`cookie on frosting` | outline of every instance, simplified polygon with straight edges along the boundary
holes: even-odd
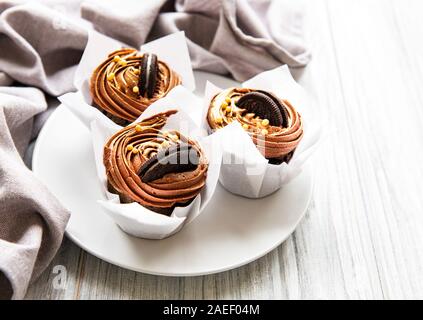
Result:
[[[229,88],[214,96],[210,103],[207,118],[210,128],[214,130],[222,128],[234,121],[238,121],[242,126],[246,130],[261,153],[272,164],[279,164],[289,161],[303,136],[303,129],[301,116],[288,101],[280,99],[271,93],[261,90],[257,90],[245,88]]]
[[[170,215],[175,206],[186,206],[200,193],[206,182],[208,163],[201,147],[194,141],[175,131],[163,131],[162,129],[170,115],[177,111],[169,111],[154,116],[137,123],[132,124],[124,128],[111,137],[104,147],[104,163],[110,192],[118,194],[122,203],[136,202],[153,211],[163,214]]]
[[[113,52],[109,54],[105,61],[100,64],[94,71],[91,77],[90,84],[90,90],[95,106],[100,109],[103,113],[115,122],[121,125],[125,125],[137,119],[147,107],[157,100],[163,97],[172,89],[182,83],[180,76],[154,54],[146,53],[141,53],[134,49],[129,48],[125,48]]]

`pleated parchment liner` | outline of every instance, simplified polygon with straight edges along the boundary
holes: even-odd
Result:
[[[210,102],[214,96],[226,88],[220,88],[209,82],[206,85],[201,127],[213,135],[219,133],[222,140],[223,154],[223,161],[219,181],[227,190],[235,194],[251,198],[261,198],[269,195],[280,189],[284,185],[288,183],[300,173],[309,158],[316,149],[320,138],[322,129],[317,110],[313,110],[308,95],[298,83],[293,79],[288,67],[284,66],[260,74],[242,84],[241,87],[250,88],[271,92],[281,99],[288,100],[301,115],[303,124],[304,135],[289,162],[277,165],[271,164],[259,151],[248,134],[236,120],[213,134],[207,121],[207,114]]]
[[[105,116],[99,111],[93,108],[90,113],[82,113],[78,112],[84,103],[83,98],[74,95],[66,99],[64,103],[90,130],[93,141],[93,147],[98,177],[104,193],[104,199],[98,199],[98,203],[123,231],[134,236],[149,239],[163,239],[177,232],[186,224],[192,221],[202,213],[206,205],[212,197],[218,181],[220,170],[222,152],[218,142],[219,136],[207,136],[197,125],[192,117],[194,108],[199,110],[198,99],[189,90],[179,85],[169,93],[166,97],[155,102],[134,122],[137,122],[168,110],[177,110],[177,113],[169,117],[163,130],[177,130],[187,137],[196,140],[204,152],[209,164],[205,186],[189,205],[185,207],[176,207],[170,216],[163,215],[152,211],[135,202],[122,204],[118,195],[111,193],[107,190],[107,180],[105,168],[103,164],[103,156],[104,146],[110,137],[122,128]]]
[[[81,110],[74,110],[79,113],[90,113],[94,109],[98,109],[94,105],[90,90],[90,80],[95,69],[113,52],[122,48],[129,48],[131,47],[99,33],[95,31],[90,31],[87,45],[82,56],[74,76],[74,85],[77,91],[66,94],[60,97],[61,101],[68,99],[71,95],[77,95],[81,97],[86,104],[81,105]],[[159,60],[165,62],[167,66],[177,74],[182,79],[182,85],[190,91],[195,90],[195,81],[192,69],[191,62],[184,32],[177,32],[142,45],[141,48],[135,48],[142,53],[146,52],[156,54]],[[89,118],[87,114],[84,118]]]

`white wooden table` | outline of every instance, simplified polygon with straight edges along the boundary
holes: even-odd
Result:
[[[308,0],[307,36],[313,52],[313,61],[306,69],[294,71],[301,84],[311,92],[326,122],[327,136],[315,160],[315,189],[312,202],[306,216],[295,233],[281,246],[259,260],[241,268],[220,274],[193,278],[167,278],[128,271],[99,260],[66,240],[51,266],[29,289],[27,299],[88,299],[109,298],[148,299],[257,298],[262,299],[331,298],[364,299],[423,298],[423,21],[423,2],[419,0]],[[68,276],[65,290],[57,290],[52,286],[54,265],[66,265]]]

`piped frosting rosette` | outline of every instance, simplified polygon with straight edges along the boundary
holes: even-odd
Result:
[[[218,88],[209,82],[206,87],[205,102],[203,117],[203,126],[212,135],[219,133],[222,138],[223,158],[219,181],[230,192],[250,198],[260,198],[269,195],[278,190],[298,175],[301,171],[306,161],[316,148],[320,135],[320,127],[315,119],[311,122],[305,121],[313,117],[311,110],[308,96],[292,77],[287,67],[280,67],[262,73],[238,86],[225,89]]]
[[[168,111],[138,122],[134,123],[120,130],[109,139],[104,148],[104,162],[108,183],[109,191],[118,194],[122,203],[136,202],[153,211],[164,214],[169,215],[176,206],[186,206],[199,194],[205,184],[208,166],[207,159],[198,143],[175,130],[162,130],[169,116],[176,113],[176,111]]]
[[[282,100],[278,98],[273,94],[262,90],[256,90],[248,88],[229,88],[215,95],[211,101],[207,116],[208,123],[213,130],[221,129],[234,121],[239,122],[244,130],[249,134],[253,142],[264,157],[274,164],[279,164],[283,162],[288,162],[303,136],[303,129],[301,116],[287,100]]]
[[[155,102],[137,119],[131,124],[125,127],[120,126],[96,110],[92,115],[84,113],[87,117],[80,119],[88,124],[92,139],[95,163],[99,180],[104,195],[97,201],[102,208],[124,232],[136,237],[151,239],[163,239],[176,233],[202,213],[213,196],[219,178],[222,150],[214,147],[218,145],[219,135],[207,136],[191,116],[194,109],[198,109],[198,99],[188,90],[182,86],[178,86],[165,97]],[[84,105],[75,105],[71,112]]]
[[[130,48],[124,48],[110,53],[107,57],[94,71],[90,81],[90,91],[95,105],[114,121],[119,124],[125,124],[133,121],[139,117],[145,109],[157,100],[167,95],[170,90],[182,83],[180,76],[154,54],[150,53],[141,53],[134,49]]]
[[[130,48],[125,44],[92,30],[89,33],[88,41],[81,59],[74,76],[74,84],[77,91],[67,93],[59,97],[60,101],[68,106],[77,117],[89,128],[90,122],[101,117],[108,119],[121,126],[125,126],[134,121],[148,109],[151,105],[165,97],[176,87],[182,86],[191,91],[195,90],[195,82],[184,32],[177,32],[142,45],[140,48]]]

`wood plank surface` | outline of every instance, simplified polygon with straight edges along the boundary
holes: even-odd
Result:
[[[188,278],[171,278],[147,275],[125,270],[102,261],[80,249],[69,240],[65,241],[60,251],[50,267],[29,289],[26,299],[218,299],[225,298],[256,299],[368,299],[423,298],[423,44],[423,2],[419,0],[307,0],[306,34],[314,59],[306,69],[293,71],[298,80],[311,94],[325,128],[325,138],[318,153],[314,158],[315,188],[311,205],[305,217],[294,234],[282,245],[264,257],[243,267],[216,275]],[[67,268],[67,281],[64,289],[54,287],[54,268],[58,264]]]

